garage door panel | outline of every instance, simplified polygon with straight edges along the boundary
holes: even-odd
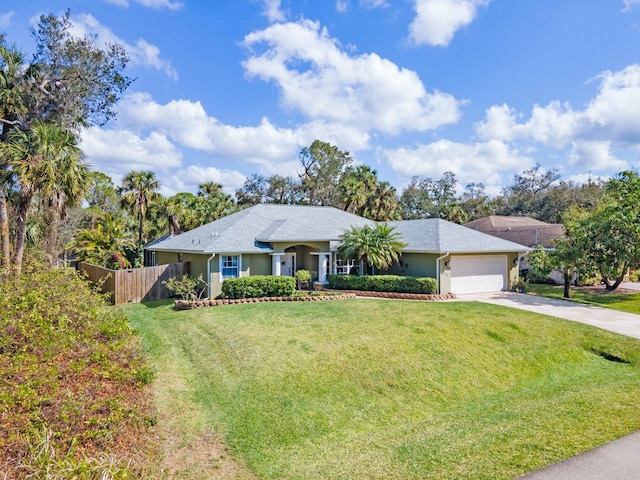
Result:
[[[451,271],[451,292],[460,294],[498,291],[506,289],[507,270],[506,265],[507,259],[506,255],[488,255],[468,256],[461,255],[457,256],[452,256],[450,265]]]

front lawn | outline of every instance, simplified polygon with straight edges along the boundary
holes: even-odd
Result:
[[[570,300],[582,303],[595,305],[631,313],[640,314],[640,292],[636,293],[623,293],[618,290],[609,293],[603,286],[599,287],[571,287],[570,296]],[[527,291],[539,295],[552,298],[559,298],[563,299],[563,286],[536,284],[527,284]]]
[[[131,325],[138,330],[158,373],[154,388],[160,413],[159,426],[170,425],[165,440],[171,471],[178,478],[219,478],[220,463],[230,455],[237,461],[229,478],[303,479],[511,479],[640,428],[640,342],[580,324],[474,302],[437,303],[360,299],[331,302],[245,304],[175,312],[167,301],[126,306]],[[218,459],[190,454],[200,440],[222,440],[227,449]],[[175,458],[182,447],[185,459]]]

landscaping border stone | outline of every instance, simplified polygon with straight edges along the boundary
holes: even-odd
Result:
[[[314,296],[310,295],[304,296],[265,297],[234,299],[208,299],[195,301],[187,300],[175,300],[174,305],[175,309],[180,310],[187,310],[207,306],[234,305],[238,304],[255,303],[282,301],[318,301],[339,300],[357,297],[354,293],[345,293],[340,295],[332,295]]]
[[[340,295],[298,296],[268,297],[233,299],[207,299],[194,301],[190,300],[175,300],[174,305],[175,309],[180,310],[188,310],[200,307],[209,306],[234,305],[239,304],[281,301],[318,301],[339,300],[358,297],[366,297],[431,301],[440,301],[453,300],[457,298],[454,294],[422,294],[408,293],[386,292],[362,291],[348,291],[340,290],[344,293]],[[333,290],[325,289],[328,293]]]
[[[356,296],[365,297],[385,298],[394,299],[407,299],[412,300],[435,301],[440,301],[453,300],[457,298],[456,295],[451,293],[447,294],[428,294],[410,293],[388,292],[365,291],[347,290],[339,290],[342,292],[352,294]],[[324,288],[326,292],[331,292],[332,290]]]

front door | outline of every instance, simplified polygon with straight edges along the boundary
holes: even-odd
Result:
[[[294,276],[296,271],[296,252],[292,253],[284,253],[281,262],[281,276]]]

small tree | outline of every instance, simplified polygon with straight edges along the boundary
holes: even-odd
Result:
[[[385,269],[389,267],[393,261],[397,261],[401,255],[401,250],[406,244],[400,240],[400,235],[396,232],[394,227],[390,226],[386,223],[382,223],[374,226],[368,225],[361,227],[353,227],[342,235],[342,241],[339,247],[338,254],[344,260],[354,259],[364,264],[365,273],[369,264],[379,269]]]
[[[573,207],[564,215],[565,236],[555,240],[555,249],[545,249],[541,247],[528,254],[527,261],[535,271],[543,275],[549,275],[555,268],[563,274],[564,288],[563,296],[570,299],[570,288],[571,282],[577,272],[584,274],[589,274],[595,270],[593,260],[588,251],[587,243],[590,238],[590,232],[585,230],[584,211]]]
[[[208,284],[203,279],[201,274],[197,278],[193,278],[186,274],[181,277],[173,277],[166,281],[162,282],[167,288],[175,294],[180,296],[184,300],[188,300],[193,298],[200,299],[205,291]]]

